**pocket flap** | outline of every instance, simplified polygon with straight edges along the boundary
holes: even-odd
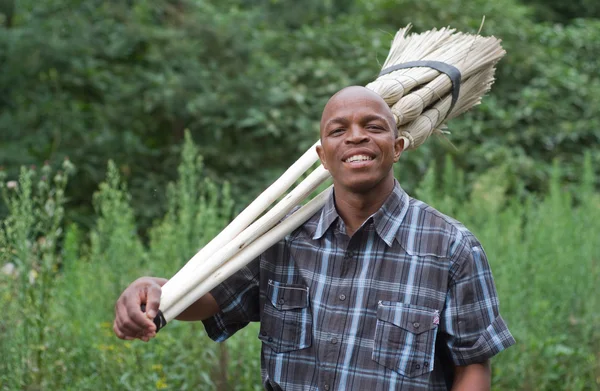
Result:
[[[414,334],[419,334],[437,327],[439,323],[439,315],[438,311],[421,307],[416,307],[401,303],[381,301],[378,306],[377,313],[377,318],[385,322],[391,323]]]
[[[279,310],[289,310],[309,307],[309,291],[307,286],[299,284],[288,284],[280,283],[269,279],[267,296],[272,305]]]

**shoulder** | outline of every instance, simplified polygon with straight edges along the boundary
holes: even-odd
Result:
[[[321,216],[323,208],[321,208],[297,228],[284,237],[283,241],[293,241],[299,238],[309,237],[309,238],[313,236],[315,232]],[[298,205],[291,210],[281,221],[283,221],[297,211],[302,206]]]
[[[303,242],[309,240],[314,234],[319,221],[322,209],[319,209],[316,213],[297,228],[290,232],[267,249],[261,254],[262,260],[281,259],[285,255],[286,247],[293,243]],[[280,221],[280,223],[284,221],[302,207],[299,205],[291,209]]]
[[[409,197],[409,204],[407,212],[397,234],[397,239],[400,245],[411,255],[427,255],[442,258],[455,258],[466,249],[480,245],[474,234],[459,221],[439,211],[421,200]]]

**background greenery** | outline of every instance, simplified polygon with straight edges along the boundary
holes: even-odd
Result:
[[[0,275],[0,304],[3,310],[0,325],[0,390],[122,390],[179,389],[260,390],[260,346],[255,323],[220,345],[209,340],[200,323],[171,322],[151,343],[117,340],[112,331],[114,301],[130,281],[143,274],[171,276],[193,253],[225,225],[233,204],[228,186],[219,186],[206,177],[198,151],[189,137],[184,145],[177,181],[168,186],[167,213],[149,229],[149,245],[144,245],[137,234],[132,201],[115,164],[110,160],[106,179],[94,196],[96,224],[88,236],[74,224],[65,224],[63,206],[66,177],[45,166],[40,172],[23,168],[18,185],[2,186],[3,197],[10,211],[0,231],[0,262],[17,265],[13,272]],[[494,390],[597,390],[600,384],[600,323],[598,287],[600,283],[600,195],[593,188],[595,175],[589,152],[585,157],[581,178],[571,194],[562,187],[564,176],[558,162],[553,166],[549,193],[543,196],[507,197],[508,177],[499,172],[478,177],[467,195],[460,186],[465,175],[448,160],[443,174],[431,167],[415,191],[417,196],[466,223],[484,244],[493,270],[503,315],[518,343],[493,360]],[[66,175],[73,171],[69,160],[62,164]],[[58,238],[64,240],[58,249]]]
[[[142,274],[169,276],[317,139],[320,111],[330,95],[345,85],[369,83],[377,74],[396,29],[412,22],[415,32],[448,25],[475,33],[486,15],[482,34],[500,36],[508,53],[499,65],[496,84],[481,106],[451,123],[448,139],[432,139],[417,151],[404,153],[396,173],[406,190],[466,223],[482,241],[492,262],[504,314],[519,343],[494,360],[495,390],[592,390],[600,388],[599,294],[600,270],[598,175],[600,130],[600,7],[597,1],[485,0],[302,0],[219,0],[100,1],[96,0],[2,0],[0,4],[0,179],[4,196],[0,206],[0,267],[14,263],[16,271],[0,273],[0,389],[251,389],[259,386],[257,329],[250,327],[225,344],[210,344],[199,324],[173,323],[150,344],[118,341],[111,333],[112,306],[125,285]]]
[[[552,158],[560,158],[568,181],[575,182],[581,162],[581,149],[600,142],[600,116],[596,115],[600,102],[600,11],[596,1],[455,0],[439,1],[401,0],[245,0],[200,1],[196,0],[112,1],[88,0],[4,0],[0,20],[0,143],[0,162],[13,178],[21,165],[57,164],[68,155],[78,166],[67,191],[69,202],[66,218],[88,229],[94,225],[92,195],[103,178],[107,160],[114,159],[135,200],[135,212],[142,234],[166,209],[165,182],[174,177],[185,128],[190,130],[205,160],[207,176],[230,182],[237,210],[254,197],[317,139],[320,111],[329,96],[343,86],[368,83],[377,75],[396,29],[412,22],[415,32],[448,25],[475,33],[486,15],[483,34],[499,36],[508,53],[499,66],[496,85],[478,109],[451,123],[449,140],[433,139],[424,147],[403,157],[403,184],[410,192],[433,161],[442,166],[444,154],[451,154],[457,166],[466,172],[468,183],[491,168],[506,166],[513,192],[518,181],[530,192],[546,192]],[[600,164],[600,149],[593,148],[592,163]]]

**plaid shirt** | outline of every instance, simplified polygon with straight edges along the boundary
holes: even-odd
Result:
[[[347,236],[343,220],[337,215],[332,192],[326,206],[303,225],[211,292],[221,309],[220,313],[204,322],[208,335],[216,341],[223,341],[252,321],[261,321],[259,338],[262,342],[261,365],[264,385],[267,390],[303,391],[308,390],[445,390],[450,388],[454,365],[466,365],[486,360],[515,342],[499,313],[497,295],[489,265],[480,243],[464,226],[422,202],[409,197],[396,182],[395,188],[382,207],[363,224],[351,238]]]

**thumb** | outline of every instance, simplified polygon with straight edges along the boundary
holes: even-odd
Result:
[[[146,306],[146,314],[149,319],[153,320],[156,316],[158,312],[160,303],[161,291],[160,287],[156,285],[148,287],[147,291]]]

